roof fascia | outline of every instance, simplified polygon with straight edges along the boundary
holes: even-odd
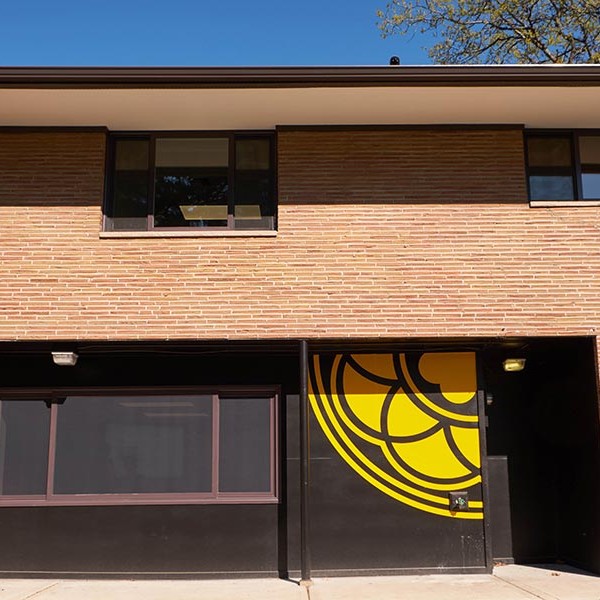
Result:
[[[484,65],[454,66],[437,65],[429,66],[308,67],[0,67],[0,87],[23,88],[236,88],[324,87],[412,87],[433,86],[437,87],[488,86],[600,86],[600,65]]]

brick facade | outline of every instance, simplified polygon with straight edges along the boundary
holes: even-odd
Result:
[[[529,208],[525,184],[522,132],[518,129],[462,130],[280,131],[278,138],[279,168],[279,232],[277,238],[197,238],[99,239],[106,139],[103,133],[0,133],[0,341],[70,339],[78,340],[223,339],[309,337],[384,337],[596,335],[600,325],[600,208]]]

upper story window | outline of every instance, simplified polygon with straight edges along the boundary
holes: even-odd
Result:
[[[267,134],[201,133],[191,134],[160,133],[143,135],[115,135],[110,138],[109,175],[104,214],[104,231],[121,231],[178,230],[182,228],[197,228],[249,230],[275,230],[276,217],[273,135]]]
[[[530,201],[600,201],[600,133],[570,132],[532,132],[527,134],[526,141],[529,193]]]

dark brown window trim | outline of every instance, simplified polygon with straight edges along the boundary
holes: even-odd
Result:
[[[171,229],[161,228],[161,230],[155,229],[148,231],[102,231],[98,234],[100,239],[120,239],[165,238],[212,238],[217,237],[221,238],[228,237],[236,238],[237,237],[251,238],[278,237],[278,230],[241,230],[213,228],[216,231],[196,231],[191,228],[188,230],[183,228],[179,229]]]
[[[217,130],[109,130],[111,136],[137,137],[135,136],[148,137],[152,136],[157,137],[226,137],[230,135],[242,137],[245,136],[249,137],[260,136],[273,136],[275,132],[271,129],[233,130],[229,129],[223,130]]]
[[[22,495],[0,496],[0,506],[21,507],[30,506],[103,506],[126,505],[179,505],[212,504],[275,504],[279,502],[279,465],[278,406],[281,396],[280,386],[200,386],[202,387],[136,388],[113,387],[101,388],[84,387],[52,388],[4,388],[1,393],[0,400],[45,401],[50,405],[49,441],[46,495]],[[60,398],[67,396],[162,396],[167,395],[213,395],[212,464],[212,489],[210,493],[139,493],[117,494],[53,494],[57,415]],[[270,403],[270,492],[218,492],[219,444],[219,399],[238,396],[249,398],[269,397]]]
[[[76,495],[30,496],[5,496],[0,498],[0,507],[4,507],[67,506],[108,506],[131,505],[143,506],[158,505],[191,505],[238,504],[278,504],[279,500],[276,496],[268,495],[232,495],[202,496],[198,494],[119,494],[87,495]]]
[[[525,127],[525,134],[538,135],[547,135],[551,136],[556,135],[584,134],[591,135],[600,135],[600,128],[529,128]]]
[[[20,399],[43,400],[50,398],[60,398],[68,395],[85,396],[91,396],[100,394],[109,396],[136,395],[160,396],[167,394],[187,395],[200,394],[212,394],[217,393],[230,396],[243,393],[253,397],[259,397],[263,394],[280,393],[280,387],[275,385],[261,386],[254,385],[250,386],[236,385],[208,386],[203,386],[80,386],[42,387],[27,388],[23,387],[4,387],[0,389],[0,400],[11,400]]]

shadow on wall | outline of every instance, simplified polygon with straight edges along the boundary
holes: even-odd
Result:
[[[38,207],[101,206],[104,190],[105,154],[106,129],[102,128],[72,129],[38,129],[16,128],[12,129],[0,129],[0,207],[34,206]]]
[[[597,508],[600,503],[600,440],[594,345],[592,339],[550,340],[532,345],[523,352],[527,359],[525,371],[506,374],[502,369],[502,359],[508,356],[495,353],[486,355],[486,393],[492,394],[493,402],[486,407],[489,423],[487,440],[489,456],[508,458],[508,480],[513,556],[517,563],[567,563],[600,573],[600,519]]]

